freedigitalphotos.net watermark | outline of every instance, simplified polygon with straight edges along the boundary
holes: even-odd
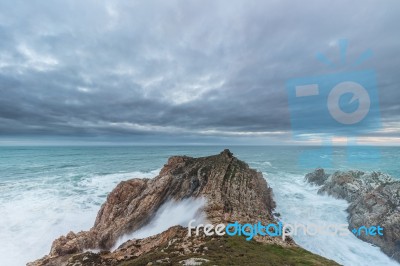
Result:
[[[357,228],[353,228],[350,232],[347,224],[326,224],[322,225],[310,224],[302,224],[298,223],[292,224],[283,224],[282,222],[274,223],[270,223],[265,225],[260,221],[253,224],[248,223],[242,224],[238,222],[225,224],[221,223],[214,226],[213,224],[202,224],[194,225],[196,220],[192,219],[188,224],[188,237],[193,235],[198,236],[202,233],[206,236],[222,236],[226,235],[231,236],[245,236],[247,241],[251,240],[256,236],[260,236],[281,237],[283,241],[288,237],[290,237],[302,234],[308,236],[326,235],[327,236],[346,236],[352,233],[358,236],[364,235],[367,236],[384,236],[384,228],[379,225],[375,226],[362,226]],[[194,235],[192,231],[192,230],[194,230]]]

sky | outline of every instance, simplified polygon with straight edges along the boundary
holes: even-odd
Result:
[[[400,145],[400,55],[400,1],[318,1],[175,1],[36,1],[0,0],[0,144],[86,143],[183,144],[206,144],[227,143],[252,145],[318,143],[328,137],[341,144],[355,138],[359,143],[385,145]],[[372,69],[376,76],[376,93],[372,100],[380,126],[365,124],[362,131],[345,131],[331,128],[330,134],[319,132],[318,122],[327,119],[324,112],[313,109],[313,102],[323,103],[325,109],[326,98],[316,98],[309,104],[302,104],[299,111],[290,103],[287,83],[290,79]],[[315,124],[314,132],[298,130],[293,123],[293,112],[308,118],[304,125]],[[352,65],[363,52],[372,50],[372,57],[356,66]],[[346,60],[342,61],[338,42],[347,40]],[[335,64],[330,66],[316,59],[317,53],[322,53]]]

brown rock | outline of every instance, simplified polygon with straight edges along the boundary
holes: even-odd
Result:
[[[215,224],[225,222],[226,219],[243,223],[261,221],[266,222],[276,222],[272,215],[272,211],[275,206],[271,191],[261,173],[249,168],[247,164],[235,158],[229,150],[225,150],[219,154],[213,156],[198,158],[193,158],[185,156],[173,156],[154,179],[133,179],[121,182],[109,195],[99,211],[94,226],[88,231],[76,233],[71,232],[66,236],[62,236],[54,241],[49,256],[28,265],[50,265],[55,261],[60,265],[68,265],[68,259],[80,254],[85,254],[85,250],[90,249],[108,250],[116,243],[117,239],[125,234],[130,233],[142,227],[148,223],[162,204],[170,200],[181,200],[190,197],[194,198],[203,197],[208,201],[204,210],[209,221]],[[187,230],[180,227],[174,227],[156,236],[138,240],[131,240],[122,245],[119,249],[111,253],[105,252],[101,257],[109,263],[125,259],[131,256],[139,256],[153,249],[176,239],[182,242],[182,250],[189,249],[202,238],[187,238]],[[279,238],[257,237],[258,241],[274,243],[284,246],[295,245],[290,238],[285,242]],[[93,260],[100,258],[90,255]]]

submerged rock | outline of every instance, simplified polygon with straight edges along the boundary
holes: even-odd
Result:
[[[311,173],[307,174],[305,178],[308,182],[321,186],[318,193],[325,193],[334,197],[347,200],[350,204],[347,210],[349,214],[348,218],[350,230],[356,228],[363,226],[369,227],[378,225],[384,228],[384,236],[376,236],[361,234],[356,236],[363,240],[373,244],[381,248],[384,253],[400,262],[400,182],[383,173],[377,172],[367,173],[360,171],[335,172],[331,175],[326,175],[323,169],[318,169]]]
[[[188,230],[180,226],[172,227],[160,234],[142,239],[132,239],[122,244],[119,248],[112,252],[108,251],[120,237],[128,233],[132,233],[150,222],[161,205],[171,200],[179,201],[189,198],[204,198],[207,202],[203,209],[208,221],[213,224],[224,223],[235,221],[242,223],[255,223],[259,221],[266,223],[277,223],[272,214],[275,204],[272,195],[272,190],[268,185],[261,173],[251,169],[245,162],[238,160],[229,150],[225,150],[219,154],[207,157],[195,158],[184,156],[173,156],[154,179],[133,179],[121,182],[109,195],[99,211],[93,227],[88,231],[76,233],[72,232],[55,240],[52,245],[50,255],[27,265],[89,265],[93,262],[99,265],[118,265],[125,261],[135,261],[134,265],[147,265],[143,262],[166,263],[172,264],[172,259],[184,261],[191,258],[197,258],[201,255],[204,260],[218,261],[217,257],[206,257],[217,252],[210,249],[213,245],[207,243],[221,241],[221,247],[230,242],[225,242],[226,237],[188,236]],[[296,261],[304,254],[303,262],[314,262],[318,265],[334,264],[333,262],[305,251],[295,245],[292,239],[288,238],[284,241],[279,237],[255,237],[260,245],[276,245],[284,248],[274,255],[290,263],[289,254],[296,254],[292,259]],[[90,249],[99,249],[104,251],[98,253],[86,252]],[[246,242],[241,236],[240,240]],[[235,255],[229,253],[225,256]]]

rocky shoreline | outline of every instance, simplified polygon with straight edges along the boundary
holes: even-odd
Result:
[[[115,265],[281,265],[295,265],[299,264],[316,265],[338,265],[334,262],[309,252],[296,245],[292,239],[266,236],[258,236],[252,241],[246,241],[244,237],[210,236],[188,236],[187,228],[175,226],[157,235],[141,239],[128,240],[113,251],[109,250],[121,236],[139,229],[150,222],[159,208],[169,200],[179,201],[190,198],[205,198],[207,202],[203,209],[208,221],[213,224],[232,222],[249,223],[260,221],[267,223],[277,223],[272,213],[275,206],[272,191],[260,172],[253,170],[244,162],[239,160],[227,149],[217,155],[198,158],[183,156],[173,156],[154,179],[133,179],[122,182],[110,193],[99,211],[94,225],[90,230],[76,233],[71,232],[55,240],[48,255],[26,265],[30,266]]]
[[[321,186],[318,193],[331,195],[337,198],[347,200],[350,204],[347,210],[348,214],[349,230],[363,226],[381,226],[384,230],[383,236],[360,234],[355,234],[358,238],[378,246],[386,254],[400,263],[400,182],[383,173],[377,172],[366,173],[361,171],[351,171],[343,172],[337,171],[330,175],[325,173],[324,169],[316,169],[315,171],[306,175],[305,180],[310,183]]]

